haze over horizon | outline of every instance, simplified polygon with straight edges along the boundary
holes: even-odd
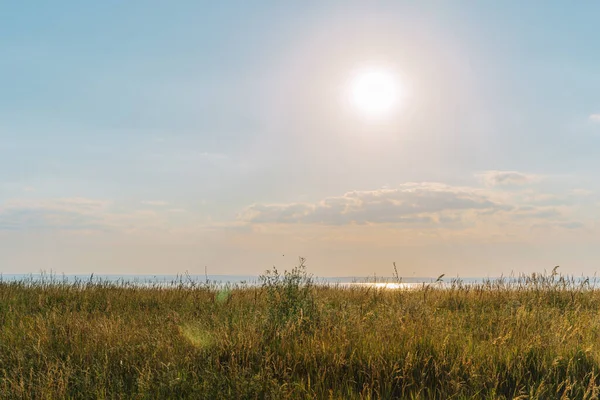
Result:
[[[92,3],[61,0],[50,2],[4,2],[0,8],[0,273],[28,273],[43,270],[71,274],[153,274],[196,273],[255,275],[274,265],[282,270],[296,265],[298,256],[306,257],[309,272],[321,276],[391,275],[395,261],[401,276],[490,276],[548,270],[559,264],[563,273],[593,275],[600,264],[600,156],[600,46],[599,3],[533,2],[404,1],[284,2],[109,1]]]

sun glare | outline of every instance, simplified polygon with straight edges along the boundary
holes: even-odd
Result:
[[[398,98],[398,83],[396,77],[389,71],[382,69],[370,69],[361,72],[356,75],[351,82],[351,100],[354,106],[364,115],[371,118],[379,118],[390,114],[397,104]]]

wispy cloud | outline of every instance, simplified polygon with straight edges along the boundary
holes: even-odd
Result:
[[[149,231],[162,232],[169,228],[169,222],[166,211],[158,212],[151,209],[133,210],[120,210],[110,201],[81,198],[67,198],[63,199],[23,200],[11,200],[0,204],[0,230],[47,230],[70,231],[108,231],[131,232]]]
[[[490,170],[477,174],[487,186],[506,186],[525,185],[533,183],[540,179],[539,175],[528,174],[516,171],[508,171]]]
[[[589,196],[595,193],[594,192],[594,191],[586,189],[578,188],[570,190],[570,193],[576,196],[580,196],[582,197]]]
[[[546,231],[550,229],[564,229],[573,231],[574,230],[580,230],[585,229],[586,225],[581,222],[577,221],[564,221],[560,222],[545,222],[539,223],[532,225],[531,230],[539,230]]]
[[[103,217],[112,202],[82,198],[66,198],[64,199],[38,200],[12,200],[0,205],[0,230],[50,229],[72,230],[77,229],[97,229],[104,226]]]
[[[564,212],[558,207],[538,206],[527,205],[529,206],[523,206],[516,208],[511,215],[513,219],[519,219],[523,220],[528,219],[554,219],[559,218],[564,216]]]
[[[73,212],[85,214],[96,214],[107,210],[113,202],[106,200],[100,200],[77,197],[73,198],[44,199],[32,200],[10,200],[0,205],[0,212],[15,209],[42,209],[52,211],[58,211]]]
[[[165,201],[155,200],[144,200],[146,201],[141,201],[141,204],[152,206],[165,206],[169,204],[169,203]]]

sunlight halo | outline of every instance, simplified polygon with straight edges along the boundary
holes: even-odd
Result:
[[[397,78],[392,72],[382,68],[369,68],[358,71],[350,81],[350,100],[355,109],[365,117],[378,119],[387,116],[391,114],[398,104],[399,96],[399,83]]]

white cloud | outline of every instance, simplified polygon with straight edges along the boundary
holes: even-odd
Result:
[[[509,210],[510,206],[497,203],[478,189],[454,187],[436,183],[408,183],[394,189],[384,189],[369,191],[353,191],[338,197],[329,197],[317,203],[265,204],[255,204],[247,208],[239,217],[243,221],[255,223],[301,223],[330,225],[395,223],[406,224],[424,224],[456,221],[456,215],[446,215],[450,213],[471,211],[491,213],[501,210]]]
[[[600,113],[594,113],[589,116],[589,120],[595,122],[600,122]]]
[[[458,187],[435,183],[407,183],[393,189],[381,189],[370,191],[353,191],[337,197],[329,197],[315,203],[253,204],[238,215],[238,221],[254,228],[263,227],[270,229],[298,229],[311,226],[330,227],[374,227],[409,232],[413,235],[442,234],[441,229],[447,234],[466,235],[472,238],[491,237],[497,233],[527,235],[532,227],[545,224],[554,228],[572,230],[582,227],[581,219],[568,199],[556,199],[549,204],[531,201],[530,196],[523,196],[521,190],[516,191],[468,187]]]

